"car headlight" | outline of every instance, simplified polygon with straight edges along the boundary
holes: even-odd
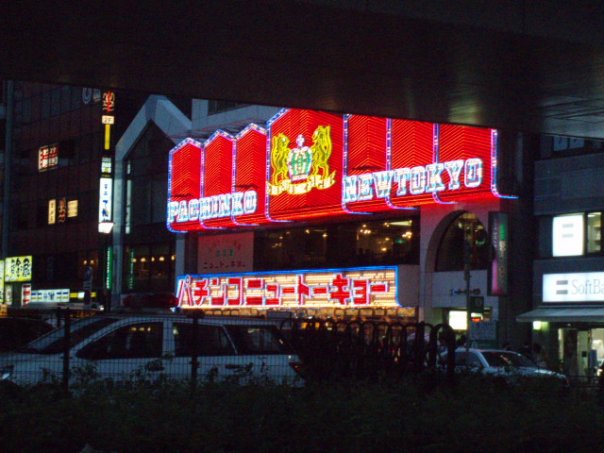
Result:
[[[0,369],[0,380],[9,380],[14,370],[14,365],[8,365],[1,368]]]

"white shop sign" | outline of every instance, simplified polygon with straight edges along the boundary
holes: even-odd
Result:
[[[69,302],[69,295],[70,291],[67,287],[63,289],[57,289],[35,290],[31,290],[31,302]]]
[[[547,274],[543,275],[543,302],[604,302],[604,272],[593,272],[591,273],[573,273]]]

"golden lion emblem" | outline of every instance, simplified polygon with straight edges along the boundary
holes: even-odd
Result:
[[[284,192],[291,194],[301,194],[306,193],[315,188],[323,190],[332,186],[335,181],[335,171],[330,173],[329,161],[332,151],[331,126],[318,126],[312,135],[313,144],[309,147],[304,146],[304,137],[299,134],[296,148],[290,148],[290,139],[282,132],[272,138],[271,149],[271,160],[272,174],[268,188],[270,195],[278,195]]]

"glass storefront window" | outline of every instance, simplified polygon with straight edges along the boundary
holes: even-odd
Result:
[[[413,220],[403,220],[401,221],[389,221],[364,223],[358,226],[356,230],[356,256],[371,263],[382,263],[395,262],[410,252],[413,246],[413,242],[416,235],[413,228]]]
[[[256,232],[254,248],[255,261],[254,268],[258,270],[359,266],[397,264],[419,264],[419,222],[413,218],[405,219],[356,222],[292,228],[285,230],[268,230]]]
[[[125,282],[125,287],[129,290],[139,291],[143,292],[148,291],[159,292],[172,291],[172,287],[174,279],[175,267],[174,252],[172,244],[164,243],[160,244],[144,245],[130,247],[126,247],[124,255],[124,265],[123,269]]]

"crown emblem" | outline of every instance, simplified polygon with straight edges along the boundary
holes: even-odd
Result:
[[[297,148],[289,148],[290,139],[282,132],[272,138],[271,159],[272,173],[271,180],[268,184],[268,190],[271,195],[278,195],[285,192],[292,194],[301,194],[306,193],[315,188],[322,190],[329,188],[335,183],[335,171],[330,173],[329,160],[332,150],[332,143],[330,134],[331,126],[318,126],[312,136],[313,143],[310,147],[305,145],[305,137],[300,133],[296,139]]]
[[[298,147],[290,150],[288,158],[288,165],[289,175],[292,182],[297,182],[307,180],[311,170],[313,158],[313,154],[311,148],[304,145],[305,140],[302,134],[299,134],[296,140]]]

